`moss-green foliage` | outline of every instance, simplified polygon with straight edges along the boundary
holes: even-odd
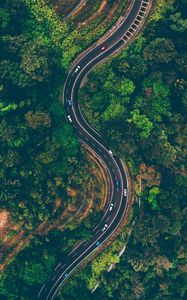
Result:
[[[39,39],[43,40],[46,45],[52,47],[61,47],[62,41],[65,36],[67,36],[68,32],[67,24],[65,22],[61,22],[56,16],[53,10],[47,5],[46,5],[44,0],[23,0],[22,2],[25,4],[27,8],[29,13],[29,17],[26,22],[26,26],[25,30],[26,34],[29,34],[32,39]]]
[[[101,277],[104,272],[107,272],[108,268],[113,264],[119,263],[120,259],[119,256],[119,252],[123,245],[123,243],[119,241],[114,242],[111,247],[101,255],[92,262],[91,267],[91,276],[88,282],[88,287],[90,290],[94,289],[95,285],[100,281],[102,277]]]
[[[99,15],[91,21],[90,21],[84,26],[78,26],[81,18],[81,14],[77,16],[78,20],[74,19],[70,22],[69,27],[73,29],[64,40],[62,46],[63,50],[61,63],[64,68],[67,69],[73,58],[87,47],[100,38],[117,20],[122,14],[125,6],[128,0],[124,0],[118,3],[118,8],[113,18],[108,19],[108,21],[104,23],[105,19],[105,15],[101,17]],[[87,10],[89,15],[97,11],[97,9],[102,1],[94,1],[89,0],[87,3]],[[85,12],[82,18],[87,20],[86,17],[89,17]],[[110,6],[115,3],[106,3]]]
[[[59,87],[65,77],[64,71],[60,69],[61,47],[62,41],[67,34],[67,26],[59,21],[52,10],[42,1],[1,1],[1,13],[3,20],[1,27],[1,50],[2,60],[0,65],[1,71],[1,85],[0,92],[1,96],[0,111],[1,119],[0,128],[1,150],[1,174],[2,186],[0,196],[2,208],[10,209],[14,221],[23,223],[28,230],[32,230],[41,222],[54,217],[52,212],[54,200],[58,197],[63,197],[63,209],[69,198],[66,192],[66,181],[79,161],[75,158],[79,151],[79,146],[71,127],[66,123],[64,110],[59,102]],[[61,187],[55,184],[55,177],[63,178]],[[53,188],[48,188],[47,179],[52,181]],[[72,160],[71,167],[68,166],[68,159]]]
[[[128,120],[129,123],[133,123],[140,131],[140,133],[139,134],[142,139],[146,139],[150,136],[151,130],[153,126],[153,124],[145,115],[141,115],[139,110],[135,110],[131,111],[131,117],[133,118]]]
[[[164,14],[170,9],[171,9],[173,4],[174,4],[175,0],[166,0],[168,1],[162,0],[156,0],[155,2],[155,6],[154,11],[151,17],[151,20],[156,21],[160,20],[160,19],[164,18]]]
[[[81,98],[83,110],[90,122],[99,129],[114,152],[128,161],[136,180],[141,173],[140,166],[144,164],[160,174],[160,180],[153,179],[151,173],[145,173],[145,177],[141,181],[141,189],[139,179],[136,183],[137,194],[141,197],[141,206],[126,250],[113,272],[106,273],[104,268],[107,259],[94,261],[92,268],[84,271],[79,275],[63,290],[61,299],[66,300],[70,294],[72,300],[77,299],[78,289],[90,300],[101,299],[128,299],[132,300],[141,299],[159,300],[186,299],[185,268],[185,262],[186,258],[183,234],[185,230],[186,192],[185,167],[185,149],[186,131],[185,127],[186,95],[185,65],[186,60],[184,36],[186,15],[186,1],[175,1],[157,1],[158,6],[155,5],[155,11],[150,20],[144,34],[140,37],[120,55],[104,65],[98,67],[90,74],[89,79],[81,92]],[[123,77],[130,81],[130,85],[136,87],[127,95],[122,95],[123,91],[119,92],[120,88],[120,83]],[[88,293],[88,287],[92,288],[99,278],[103,279],[98,288],[92,295]],[[98,277],[93,275],[99,273]]]
[[[156,199],[156,196],[160,194],[160,189],[158,187],[154,187],[150,189],[148,198],[148,202],[152,205],[153,209],[157,209],[158,207]]]
[[[184,274],[186,257],[184,249],[186,181],[185,176],[185,134],[184,115],[187,105],[185,73],[185,65],[186,57],[183,36],[186,27],[185,0],[168,1],[158,0],[150,22],[143,34],[119,56],[96,69],[90,76],[81,94],[86,117],[102,132],[106,142],[120,157],[128,161],[134,175],[138,175],[141,163],[154,167],[161,177],[161,182],[145,184],[142,179],[141,207],[126,250],[115,270],[111,273],[105,272],[111,262],[118,262],[118,245],[105,252],[87,268],[77,274],[63,289],[58,299],[69,300],[81,299],[94,300],[122,299],[181,300],[186,298],[186,291]],[[24,225],[26,232],[31,231],[40,223],[45,221],[52,222],[69,202],[76,204],[67,193],[67,186],[74,185],[81,189],[88,178],[78,144],[71,127],[65,122],[64,111],[59,101],[59,87],[66,75],[60,66],[67,68],[73,57],[101,35],[108,27],[91,24],[80,31],[76,28],[72,32],[64,22],[60,23],[53,11],[47,7],[43,1],[15,0],[1,1],[0,11],[1,49],[2,61],[0,65],[2,82],[0,86],[1,99],[0,112],[2,121],[0,125],[1,151],[0,160],[2,164],[0,174],[2,181],[2,187],[0,195],[1,207],[11,210],[13,220]],[[69,230],[63,233],[54,230],[47,236],[34,239],[29,247],[19,254],[1,277],[0,290],[0,298],[7,300],[28,300],[35,299],[42,284],[48,277],[54,265],[63,259],[77,241],[83,238],[90,238],[90,228],[96,220],[91,218],[77,229],[75,224],[69,224]],[[53,204],[57,197],[62,199],[62,207],[55,213]],[[99,278],[103,280],[95,294],[90,292]]]
[[[119,258],[117,254],[116,255],[112,255],[111,253],[106,254],[105,252],[105,255],[99,259],[95,260],[92,265],[92,276],[90,280],[89,281],[88,287],[90,290],[94,289],[95,286],[98,282],[100,278],[101,274],[109,268],[110,264],[114,263],[118,263],[119,262]]]

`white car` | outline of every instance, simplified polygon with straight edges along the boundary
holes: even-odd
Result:
[[[67,101],[68,106],[72,106],[72,102],[69,98]]]
[[[109,209],[109,211],[112,211],[114,205],[115,204],[111,203]]]
[[[106,223],[102,229],[103,233],[105,231],[108,226]]]
[[[113,152],[110,150],[108,151],[111,156],[113,156]]]
[[[80,67],[79,64],[75,70],[75,74],[76,73],[79,71]]]
[[[127,194],[127,189],[124,189],[124,195],[126,198]]]
[[[67,116],[67,117],[70,123],[72,123],[72,119],[70,115]]]

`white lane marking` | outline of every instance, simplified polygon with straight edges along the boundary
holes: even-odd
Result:
[[[55,269],[56,271],[57,269],[62,263],[59,263]]]
[[[83,245],[85,246],[90,242],[88,241]]]
[[[96,235],[101,231],[99,230],[97,231],[96,231],[95,235]]]
[[[75,269],[89,256],[96,250],[96,248],[94,249],[79,262],[78,265],[77,265],[69,272],[68,276],[69,278],[69,276],[74,270]],[[66,279],[66,277],[60,284],[55,291],[55,292],[52,297],[51,300],[53,300],[57,292],[60,288],[63,283]],[[105,241],[106,240],[111,236],[116,229],[116,228],[108,235],[110,236],[107,236],[99,246],[101,246]],[[122,219],[123,219],[124,215],[126,211],[127,206],[127,202],[126,201],[125,209],[119,223],[117,224],[120,224]],[[98,240],[102,237],[105,232],[103,232],[103,233],[99,238],[98,236]],[[89,251],[89,249],[93,244],[83,253],[84,254],[88,249]],[[49,298],[47,296],[46,300]],[[77,259],[73,262],[74,263]],[[54,288],[53,286],[52,290]],[[109,226],[108,229],[110,226],[109,224]],[[67,270],[70,268],[66,269]],[[51,291],[50,292],[51,294]]]
[[[63,94],[64,96],[65,86],[66,88],[66,83],[68,80],[71,75],[72,77],[72,71],[81,59],[85,59],[84,58],[85,56],[96,48],[104,42],[102,40],[102,43],[98,45],[97,44],[95,48],[90,49],[90,51],[86,52],[84,56],[80,58],[80,60],[77,61],[70,71],[65,82],[64,88],[63,90]],[[78,72],[78,75],[74,83],[75,86],[75,84],[80,75],[87,66],[88,65],[94,60],[101,56],[103,53],[102,51],[100,54],[93,59],[82,69],[81,70],[79,74]],[[80,113],[84,121],[90,129],[96,133],[100,138],[101,136],[94,128],[89,125],[82,114],[81,110],[80,109]],[[106,50],[109,50],[117,44],[120,40],[118,41]],[[131,10],[130,10],[123,22],[124,23],[128,17],[131,12]],[[133,7],[135,0],[133,0],[133,4],[132,7]],[[106,42],[109,38],[108,38],[104,41]],[[88,75],[89,71],[85,76],[84,78],[85,78],[87,74]],[[72,91],[74,87],[74,86],[73,86]],[[100,64],[102,62],[101,60]],[[117,29],[116,32],[118,29],[117,27]],[[95,67],[97,64],[94,66]],[[72,97],[72,92],[71,95]]]
[[[82,118],[87,125],[88,126],[90,127],[88,128],[92,128],[92,130],[96,133],[98,137],[101,137],[101,134],[93,127],[91,127],[85,118],[80,108],[80,107],[78,102],[79,111]],[[85,77],[84,77],[82,82],[80,83],[84,85],[84,81],[86,77],[89,73],[89,71]]]
[[[107,166],[105,163],[101,158],[102,157],[99,157],[100,159],[106,167],[108,174],[110,178],[110,181],[112,188],[110,200],[110,203],[108,204],[111,204],[113,198],[114,192],[114,187],[111,175]],[[107,209],[104,214],[100,221],[99,222],[94,228],[93,230],[94,232],[96,228],[100,225],[106,214],[108,210],[109,209]],[[79,137],[79,139],[84,145],[90,149],[90,151],[96,152],[94,153],[97,155],[99,154],[94,150],[89,147],[89,146],[84,143],[84,141],[82,141]],[[110,164],[111,166],[111,163]],[[96,236],[96,233],[95,234]]]
[[[104,59],[103,60],[99,62],[90,69],[85,75],[85,78],[87,76],[89,72],[91,72],[92,69],[96,67],[96,65],[100,64],[102,61],[106,60],[106,58]],[[111,54],[113,54],[118,51],[122,48],[123,48],[123,44],[120,48],[115,51],[113,51],[115,52]],[[73,91],[75,83],[74,84],[72,90]],[[93,140],[97,140],[95,138],[91,136],[93,138],[95,139]],[[90,127],[88,123],[86,124]],[[95,229],[98,227],[96,226],[94,229]],[[78,121],[77,119],[78,124],[80,124]],[[106,210],[105,214],[107,213],[107,212]],[[96,58],[99,57],[98,55]],[[84,69],[83,67],[82,72]],[[128,31],[127,29],[126,33]],[[109,50],[111,48],[110,46]],[[105,215],[103,217],[102,219],[103,219]],[[80,72],[79,75],[81,74]],[[81,124],[80,126],[82,127]],[[85,131],[87,132],[86,129]]]
[[[38,294],[38,298],[39,297],[41,293],[45,286],[45,283],[40,290]]]
[[[64,273],[59,277],[59,278],[57,282],[55,284],[50,291],[50,292],[47,297],[48,300],[49,296],[59,280],[60,280]],[[56,293],[65,279],[64,279],[56,290],[51,299],[53,299]],[[120,207],[119,205],[118,210],[116,215],[116,217],[118,213],[122,202],[122,198],[124,197],[121,197],[120,202]],[[88,251],[93,244],[89,247],[89,248],[84,251],[79,257],[80,257],[87,251]],[[78,258],[65,270],[67,271],[71,266],[71,265],[75,263],[79,258]],[[69,274],[72,273],[75,268],[77,268],[77,267],[82,261],[76,266],[75,266]],[[115,160],[114,161],[116,165],[118,170],[120,171],[120,170]],[[115,219],[116,218],[114,218],[108,228],[112,225]],[[94,251],[96,250],[94,249],[93,251],[86,256],[83,260]],[[109,238],[109,237],[113,232],[108,236],[107,236],[105,240],[102,243],[107,239]],[[119,171],[120,175],[121,179],[122,179],[121,171],[120,173]],[[122,181],[122,188],[123,186],[123,179]],[[100,236],[101,238],[105,232]],[[91,136],[94,140],[95,138]],[[126,210],[126,205],[125,207],[125,212]],[[79,121],[78,124],[80,124]],[[104,145],[103,148],[105,148]],[[82,127],[81,124],[80,126]],[[124,211],[123,214],[124,216]],[[118,224],[120,224],[119,222]],[[101,145],[102,147],[102,144]]]
[[[61,275],[55,283],[51,289],[46,299],[47,300],[48,300],[50,295],[52,292],[54,288],[57,284],[64,274],[64,273],[68,271],[72,265],[73,264],[81,257],[83,256],[85,252],[89,250],[95,243],[95,240],[85,251],[81,253],[79,257],[72,263],[70,265]],[[113,159],[120,174],[120,178],[122,183],[121,185],[122,189],[120,201],[116,214],[114,219],[112,219],[112,222],[108,225],[107,230],[111,227],[115,220],[118,214],[121,207],[122,202],[123,198],[123,188],[124,190],[123,183],[123,179],[119,168],[115,160]],[[98,239],[102,237],[105,233],[107,231],[104,231],[98,238]],[[107,239],[108,239],[111,234],[110,235],[105,238],[105,239],[101,244]],[[58,290],[62,283],[61,283],[59,287],[58,287],[56,291]],[[54,293],[54,296],[50,299],[53,299],[55,295]],[[95,249],[89,254],[90,255]],[[114,231],[116,229],[115,227]],[[86,258],[88,256],[87,254]],[[70,274],[72,271],[69,273]]]
[[[109,215],[106,220],[106,223],[110,217]]]
[[[100,44],[96,44],[95,47],[90,49],[89,51],[85,52],[85,55],[81,57],[80,56],[80,60],[79,58],[72,67],[68,74],[67,78],[68,78],[70,74],[75,67],[81,60],[93,50],[100,46],[102,46],[100,45],[107,42],[107,41],[110,37],[110,36],[106,38],[107,39],[102,40]],[[126,19],[122,19],[122,20],[119,24],[120,26],[116,28],[116,30],[112,33],[114,34],[116,33],[118,29],[122,26],[122,22],[123,24],[129,16],[131,12],[131,11],[130,9],[128,13],[125,18]],[[133,0],[132,7],[134,6],[135,0]],[[120,20],[118,20],[116,24],[118,24],[118,21]]]
[[[84,66],[83,70],[82,68],[76,79],[73,86],[72,91],[73,89],[75,84],[81,74],[88,65],[92,63],[92,61],[93,61],[99,57],[104,53],[102,51],[98,56],[94,57],[89,63],[88,61],[88,64]],[[80,57],[80,60],[84,58],[87,54],[96,48],[97,48],[98,44],[95,48],[90,49],[90,51],[86,53],[85,54],[81,59]],[[142,7],[143,1],[142,1],[138,12],[136,16],[136,18],[139,14]],[[109,50],[117,44],[120,40],[118,40],[118,41],[107,49],[108,50]],[[123,23],[125,22],[132,10],[130,10]],[[68,75],[68,78],[71,74],[70,75],[71,71],[71,69]],[[92,129],[93,131],[93,127],[88,126]],[[107,38],[105,41],[106,41],[109,39]],[[132,8],[134,4],[135,3],[133,3]],[[86,74],[84,78],[85,78],[87,74]],[[142,18],[144,17],[139,16]],[[97,134],[99,133],[97,132],[96,132]],[[145,16],[145,11],[144,14]],[[129,29],[126,31],[127,32]],[[77,61],[76,64],[78,63]]]
[[[68,255],[68,256],[72,254],[84,241],[81,241],[76,247],[72,249],[72,250]]]
[[[75,269],[82,263],[82,261],[84,260],[95,251],[96,248],[93,250],[85,257],[84,258],[83,260],[79,262],[78,265],[77,265],[69,272],[69,276],[74,270]],[[61,286],[66,279],[66,277],[61,283],[57,289],[56,290],[51,299],[52,300],[54,299],[54,297],[59,289],[60,289]],[[125,209],[119,223],[117,224],[120,224],[123,218],[125,213],[126,213],[127,205],[127,200],[126,202]],[[100,245],[101,246],[105,241],[107,239],[113,234],[114,230],[116,230],[116,227],[110,234]],[[125,174],[125,175],[127,179],[126,171]],[[123,162],[120,160],[122,164],[123,166]],[[102,237],[101,236],[99,237],[98,238],[98,239]],[[128,185],[128,180],[127,183]]]

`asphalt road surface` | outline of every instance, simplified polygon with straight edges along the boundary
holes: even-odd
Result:
[[[67,279],[78,265],[96,249],[102,245],[112,234],[119,226],[126,212],[126,206],[128,199],[128,189],[125,171],[120,159],[111,153],[107,146],[103,142],[102,136],[93,128],[87,122],[84,118],[80,110],[78,103],[78,95],[81,84],[90,71],[98,64],[105,60],[108,57],[118,51],[136,36],[143,24],[152,4],[152,0],[134,0],[127,16],[119,22],[114,32],[107,38],[98,45],[83,54],[81,58],[77,61],[70,70],[64,88],[64,92],[63,99],[67,114],[66,113],[67,121],[73,126],[78,137],[81,143],[85,144],[90,150],[96,154],[103,163],[108,173],[110,180],[110,203],[100,222],[93,230],[93,237],[88,241],[82,241],[77,247],[73,249],[63,261],[58,264],[48,280],[41,288],[38,294],[38,299],[52,300],[62,285]]]

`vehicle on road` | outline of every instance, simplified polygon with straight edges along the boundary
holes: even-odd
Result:
[[[79,138],[79,134],[83,135],[83,141],[81,137],[80,142],[84,144],[84,139],[86,139],[89,133],[88,145],[94,152],[95,148],[90,145],[96,147],[95,142],[101,146],[97,150],[102,153],[98,155],[101,160],[103,160],[108,151],[108,161],[106,161],[106,165],[111,173],[111,180],[114,184],[114,197],[110,200],[114,202],[110,204],[106,212],[106,219],[102,221],[101,226],[98,221],[97,229],[92,235],[85,238],[83,245],[80,246],[78,252],[74,251],[76,256],[71,255],[64,266],[58,269],[56,280],[55,282],[49,282],[47,288],[42,290],[40,300],[46,299],[50,300],[55,298],[54,297],[61,287],[62,282],[61,277],[65,282],[65,278],[69,278],[75,268],[91,254],[99,245],[101,246],[119,226],[123,216],[126,212],[126,202],[129,191],[123,187],[128,186],[121,170],[122,167],[124,173],[127,173],[119,159],[116,159],[115,163],[116,167],[114,168],[110,162],[114,160],[112,156],[116,157],[116,153],[113,154],[109,148],[102,143],[102,136],[98,135],[98,139],[92,134],[93,128],[89,129],[90,126],[84,124],[80,113],[80,109],[79,105],[76,105],[75,110],[72,111],[70,106],[65,102],[67,111],[66,116],[67,120],[73,125],[76,120],[76,125],[75,131]],[[130,30],[135,23],[135,28],[141,28],[145,19],[140,13],[146,17],[151,8],[151,4],[152,0],[138,0],[133,2],[132,8],[129,7],[129,11],[127,17],[123,19],[121,23],[116,25],[120,28],[114,32],[116,33],[111,33],[109,37],[99,45],[94,46],[93,48],[83,54],[71,69],[67,79],[67,83],[64,90],[64,99],[68,100],[70,97],[73,107],[75,99],[77,101],[79,91],[86,78],[93,68],[100,63],[105,61],[106,58],[114,54],[123,47],[125,47],[127,43],[135,38],[134,29]],[[147,13],[143,12],[146,6],[147,8]],[[105,147],[106,151],[101,151]]]
[[[120,186],[120,182],[118,178],[116,178],[116,186],[119,187]]]
[[[72,123],[72,119],[70,115],[67,116],[67,117],[70,123]]]
[[[127,189],[124,189],[124,195],[126,198],[127,194]]]
[[[101,48],[101,51],[105,51],[106,50],[106,46],[103,45]]]
[[[109,209],[109,211],[112,211],[113,207],[115,206],[113,205],[115,204],[111,203]]]
[[[102,227],[102,231],[105,231],[108,226],[108,224],[105,224],[103,228]]]
[[[69,98],[67,101],[68,106],[72,106],[72,102]]]
[[[75,70],[75,74],[76,73],[80,70],[80,67],[79,64]]]

